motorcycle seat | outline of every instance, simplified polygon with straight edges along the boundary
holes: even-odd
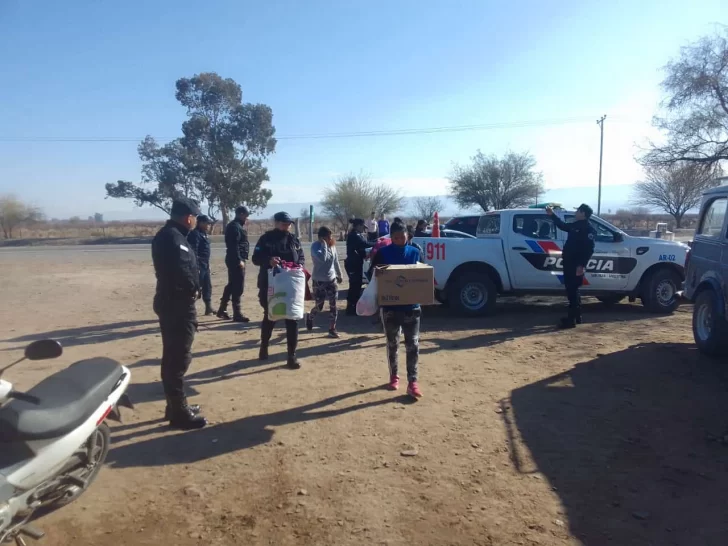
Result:
[[[109,358],[99,357],[77,362],[65,369],[46,378],[26,393],[40,399],[39,404],[14,399],[0,409],[0,442],[8,442],[42,440],[58,438],[67,434],[78,427],[96,411],[110,394],[122,376],[122,368],[118,362]]]

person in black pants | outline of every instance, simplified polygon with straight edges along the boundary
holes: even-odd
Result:
[[[232,321],[246,323],[250,320],[241,313],[241,299],[244,292],[245,269],[249,254],[249,243],[247,230],[245,226],[250,211],[244,206],[238,206],[236,210],[236,218],[227,225],[225,232],[226,253],[225,262],[228,273],[228,283],[224,290],[217,316],[224,319],[230,319],[227,310],[228,301],[232,299],[233,314]]]
[[[573,328],[582,321],[579,289],[582,284],[586,267],[593,254],[595,246],[596,232],[589,222],[593,212],[589,205],[583,204],[576,210],[574,222],[566,223],[555,215],[551,207],[546,207],[546,213],[551,217],[558,228],[568,233],[567,241],[564,245],[562,253],[562,259],[565,289],[569,303],[568,316],[562,319],[559,325],[563,328]]]
[[[211,284],[210,257],[211,253],[208,232],[210,224],[210,219],[205,215],[199,215],[197,219],[196,227],[189,234],[187,238],[191,249],[196,257],[199,269],[199,280],[201,288],[201,294],[205,307],[205,316],[213,315],[214,311],[211,304],[211,292],[212,288]]]
[[[363,219],[356,218],[349,221],[353,225],[347,237],[346,245],[347,251],[347,256],[344,263],[346,272],[349,279],[349,286],[347,298],[346,316],[356,316],[356,305],[362,293],[363,277],[363,268],[366,257],[366,250],[374,246],[374,243],[368,242],[364,236],[366,229],[365,223]]]
[[[270,340],[275,326],[275,321],[271,321],[268,316],[268,271],[282,262],[294,263],[303,266],[305,262],[304,251],[298,238],[290,232],[293,220],[287,212],[279,212],[274,215],[275,229],[267,232],[259,239],[253,253],[252,260],[255,265],[260,267],[258,280],[259,302],[264,311],[264,316],[261,328],[261,343],[259,355],[259,360],[267,360]],[[292,369],[299,369],[302,365],[296,356],[298,340],[298,322],[294,320],[286,320],[287,354],[287,366]]]
[[[172,427],[188,430],[202,428],[208,423],[199,413],[199,406],[188,404],[184,390],[184,377],[192,361],[191,350],[197,326],[195,302],[200,292],[199,269],[195,254],[189,247],[187,237],[200,211],[196,202],[185,198],[174,200],[171,210],[171,218],[152,240],[152,257],[157,281],[153,309],[159,318],[163,349],[161,365],[161,376],[167,403],[165,417]]]

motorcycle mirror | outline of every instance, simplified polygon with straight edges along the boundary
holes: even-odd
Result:
[[[33,342],[26,347],[25,352],[25,357],[29,360],[43,360],[57,358],[62,354],[63,350],[62,346],[58,341],[50,339],[46,339]]]

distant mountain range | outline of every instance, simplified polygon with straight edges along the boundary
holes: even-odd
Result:
[[[548,190],[538,198],[538,202],[552,202],[559,203],[566,208],[575,208],[582,203],[590,204],[596,211],[597,205],[597,187],[575,187]],[[605,213],[631,207],[632,185],[603,186],[601,210]],[[106,211],[103,218],[107,221],[132,221],[159,220],[164,218],[164,213],[157,208],[137,208],[131,211]],[[270,218],[275,212],[286,211],[293,216],[299,216],[303,210],[314,204],[315,214],[320,214],[320,203],[284,203],[271,203],[263,210],[254,215],[253,219],[263,219]],[[461,209],[450,196],[439,196],[445,205],[442,216],[450,216],[467,212]],[[410,216],[414,208],[413,203],[419,197],[406,197],[404,206],[398,214]]]

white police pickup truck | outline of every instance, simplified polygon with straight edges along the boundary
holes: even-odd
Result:
[[[464,314],[476,316],[493,312],[498,295],[541,294],[559,295],[564,293],[561,252],[568,234],[557,229],[543,208],[503,210],[485,213],[479,220],[476,239],[436,238],[415,238],[416,242],[424,249],[424,261],[434,267],[436,298]],[[590,221],[596,231],[595,251],[587,266],[581,294],[594,296],[606,304],[615,304],[626,298],[634,302],[638,297],[650,312],[670,314],[679,305],[679,291],[684,280],[684,266],[688,245],[659,239],[629,236],[596,215]],[[567,222],[575,220],[573,212],[557,209],[554,213]]]

